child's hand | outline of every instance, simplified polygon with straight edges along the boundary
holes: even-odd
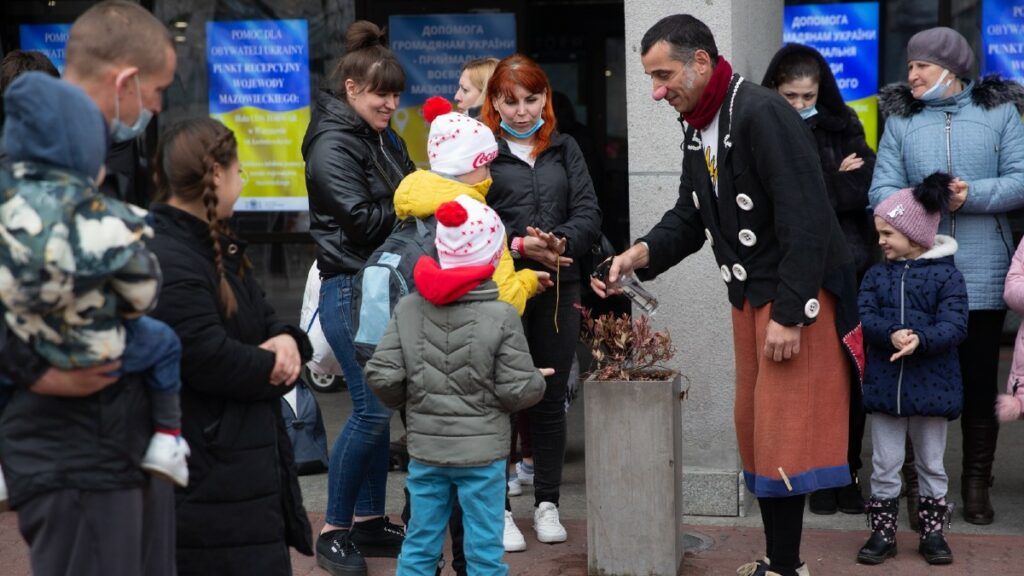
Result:
[[[541,271],[535,271],[536,276],[538,281],[538,288],[537,292],[538,294],[542,292],[546,289],[554,286],[554,283],[551,278],[551,274],[547,272]]]
[[[893,362],[902,357],[910,355],[917,349],[920,343],[918,335],[911,333],[903,347],[899,349],[899,351],[891,356],[890,361]]]
[[[539,370],[542,376],[547,377],[554,375],[555,371],[553,368],[539,368]]]
[[[901,350],[907,344],[909,336],[913,334],[910,329],[900,329],[892,333],[890,337],[892,345],[896,350]]]

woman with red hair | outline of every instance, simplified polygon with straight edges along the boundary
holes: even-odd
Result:
[[[569,136],[557,133],[552,105],[552,90],[544,71],[530,59],[517,53],[499,62],[487,86],[481,119],[498,136],[499,154],[490,167],[493,183],[487,200],[505,224],[510,250],[518,269],[550,270],[556,274],[556,288],[529,300],[522,320],[535,366],[553,367],[556,373],[548,377],[544,398],[527,412],[534,462],[535,510],[533,526],[541,543],[565,542],[566,532],[559,520],[558,505],[566,437],[565,401],[569,374],[580,329],[580,315],[574,307],[580,303],[580,272],[578,260],[587,254],[601,231],[601,213],[586,164],[577,143]],[[525,542],[514,523],[505,530],[505,550],[524,550]]]

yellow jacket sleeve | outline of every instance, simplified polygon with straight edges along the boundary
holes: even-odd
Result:
[[[505,249],[492,277],[498,286],[499,292],[499,300],[506,302],[514,306],[521,317],[524,312],[526,301],[537,293],[539,282],[534,271],[527,269],[516,272],[509,250]]]

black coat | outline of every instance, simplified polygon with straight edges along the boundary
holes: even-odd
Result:
[[[310,231],[317,245],[317,261],[322,278],[358,272],[372,252],[387,238],[395,223],[393,193],[405,175],[415,170],[403,140],[390,129],[380,132],[375,131],[346,103],[329,92],[317,92],[311,120],[302,144],[310,212]]]
[[[288,334],[295,338],[304,361],[311,356],[311,345],[302,331],[279,321],[251,273],[240,274],[246,244],[230,238],[222,238],[222,252],[228,280],[238,302],[238,312],[226,319],[219,306],[219,285],[207,224],[191,215],[165,204],[152,205],[155,235],[149,246],[160,261],[165,281],[154,316],[170,325],[181,339],[183,351],[181,400],[183,435],[191,447],[189,487],[177,491],[177,541],[179,574],[262,574],[291,575],[288,544],[310,555],[310,527],[301,500],[291,447],[282,421],[280,397],[291,388],[269,384],[275,356],[257,346],[274,335]]]
[[[586,163],[577,143],[569,136],[555,132],[548,147],[536,159],[533,167],[513,154],[504,139],[498,139],[499,154],[490,166],[493,183],[487,196],[487,202],[499,215],[505,226],[508,239],[527,235],[526,226],[532,226],[567,239],[566,255],[574,260],[573,265],[561,271],[561,281],[576,281],[579,277],[579,263],[600,235],[602,215]],[[528,267],[540,270],[548,270],[540,264],[531,260],[519,259],[516,268]]]
[[[846,105],[829,66],[822,56],[812,48],[797,44],[788,44],[778,51],[767,69],[761,85],[776,90],[775,77],[780,61],[791,54],[805,53],[817,60],[819,71],[818,98],[816,104],[817,114],[806,121],[815,138],[829,200],[849,245],[858,274],[862,275],[879,257],[877,238],[872,215],[868,208],[868,195],[877,155],[867,144],[863,127],[855,111]],[[839,172],[842,160],[853,153],[864,160],[864,165],[855,170]]]
[[[700,249],[709,238],[732,305],[741,310],[747,300],[756,308],[772,301],[772,319],[785,326],[813,323],[818,313],[818,290],[825,288],[837,297],[837,329],[843,338],[857,327],[856,286],[851,256],[837,221],[829,206],[813,139],[794,109],[778,94],[734,75],[719,116],[718,193],[714,191],[696,130],[684,123],[684,154],[678,201],[642,240],[649,245],[650,266],[637,272],[643,279],[655,277]],[[848,352],[857,357],[862,351],[848,346]],[[747,244],[740,242],[741,230]]]

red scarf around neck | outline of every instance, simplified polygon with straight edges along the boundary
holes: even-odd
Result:
[[[732,75],[731,65],[723,57],[719,55],[717,63],[709,80],[696,106],[691,112],[682,114],[685,121],[690,125],[699,130],[703,130],[713,119],[724,101]]]

